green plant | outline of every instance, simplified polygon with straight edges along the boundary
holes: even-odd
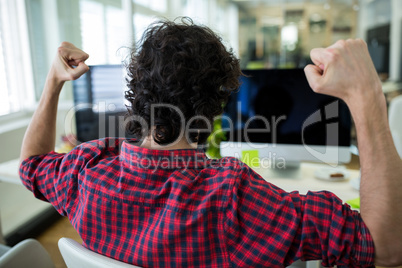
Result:
[[[213,125],[213,130],[211,134],[208,138],[207,140],[208,148],[206,152],[209,158],[221,158],[220,151],[220,145],[221,141],[226,140],[226,138],[225,134],[222,129],[222,119],[223,118],[219,117],[214,120]]]

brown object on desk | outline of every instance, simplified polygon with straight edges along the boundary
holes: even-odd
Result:
[[[340,173],[332,173],[331,175],[330,173],[330,178],[344,178],[344,174]]]

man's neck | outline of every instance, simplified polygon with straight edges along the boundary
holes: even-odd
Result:
[[[148,149],[161,150],[169,150],[188,149],[196,149],[197,147],[197,143],[188,143],[186,139],[184,137],[180,140],[167,145],[160,145],[154,141],[155,140],[151,137],[149,136],[144,139],[144,140],[140,146],[141,147]]]

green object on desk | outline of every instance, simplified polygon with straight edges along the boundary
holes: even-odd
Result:
[[[346,203],[347,203],[353,208],[359,209],[360,207],[360,197],[346,201]]]
[[[244,150],[246,151],[242,151],[242,158],[241,160],[250,167],[252,168],[256,168],[260,167],[260,163],[259,154],[258,150]]]

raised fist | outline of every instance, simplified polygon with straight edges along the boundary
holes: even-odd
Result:
[[[372,98],[382,93],[382,89],[380,80],[375,69],[368,51],[366,43],[360,39],[341,40],[327,48],[317,48],[312,50],[310,54],[314,65],[308,65],[305,69],[306,76],[309,82],[311,87],[315,92],[334,96],[343,99],[346,103],[351,104],[357,99],[368,97]]]
[[[62,42],[59,48],[58,48],[56,56],[53,62],[52,69],[50,73],[54,79],[61,82],[78,79],[82,75],[90,69],[85,63],[89,56],[88,54],[76,47],[72,44],[68,42]]]

